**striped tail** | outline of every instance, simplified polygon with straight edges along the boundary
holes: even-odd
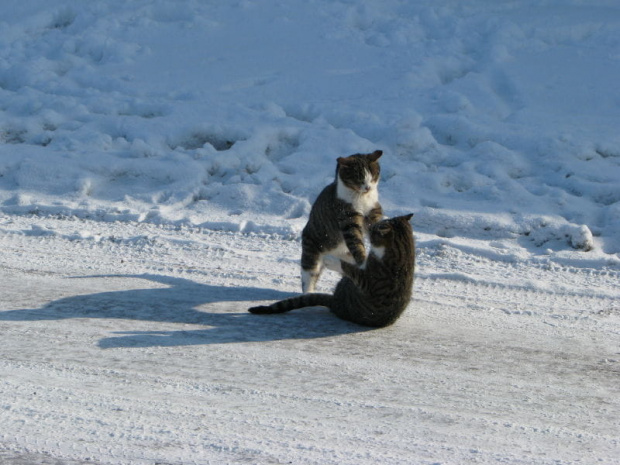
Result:
[[[289,311],[306,307],[319,306],[331,307],[333,296],[329,294],[309,293],[276,302],[268,306],[258,306],[249,308],[249,312],[256,314],[271,314],[288,312]]]

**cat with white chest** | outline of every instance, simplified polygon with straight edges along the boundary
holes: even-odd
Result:
[[[282,313],[301,308],[315,306],[325,306],[340,318],[365,326],[384,327],[393,324],[409,305],[412,295],[415,266],[415,242],[410,221],[413,214],[379,221],[370,227],[369,236],[371,248],[366,260],[361,264],[352,264],[329,255],[322,258],[327,267],[341,273],[342,277],[337,285],[333,294],[317,293],[304,294],[267,305],[255,306],[248,310],[255,314],[267,314]]]
[[[329,255],[338,257],[350,263],[360,266],[364,263],[366,256],[364,237],[370,227],[383,218],[382,208],[379,202],[378,185],[380,170],[378,160],[383,152],[378,150],[369,154],[357,154],[337,159],[336,176],[334,182],[324,188],[312,206],[308,222],[302,233],[301,281],[303,294],[314,292],[317,282],[324,267],[324,257]]]

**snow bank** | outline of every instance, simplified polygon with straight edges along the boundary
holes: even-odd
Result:
[[[620,90],[616,81],[620,73],[620,13],[612,0],[499,3],[478,2],[320,1],[310,3],[248,2],[153,1],[80,3],[67,0],[22,2],[6,1],[0,26],[0,211],[11,214],[57,214],[113,220],[199,225],[207,228],[298,235],[315,195],[332,179],[336,156],[379,148],[384,151],[381,196],[388,215],[414,211],[417,230],[456,245],[475,247],[481,252],[618,266],[620,260]]]

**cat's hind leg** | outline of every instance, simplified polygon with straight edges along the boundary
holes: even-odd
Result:
[[[305,248],[302,249],[301,266],[301,276],[302,290],[303,294],[315,292],[316,284],[320,276],[323,269],[323,265],[320,253],[310,251]]]
[[[302,290],[303,294],[310,293],[314,293],[316,289],[316,284],[320,276],[322,270],[320,267],[316,270],[306,270],[302,268],[301,272]]]

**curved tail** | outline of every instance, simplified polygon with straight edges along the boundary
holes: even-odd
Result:
[[[249,312],[256,314],[269,314],[282,313],[301,308],[316,306],[324,306],[330,308],[333,300],[333,296],[329,294],[309,293],[279,301],[267,306],[259,306],[248,308]]]

